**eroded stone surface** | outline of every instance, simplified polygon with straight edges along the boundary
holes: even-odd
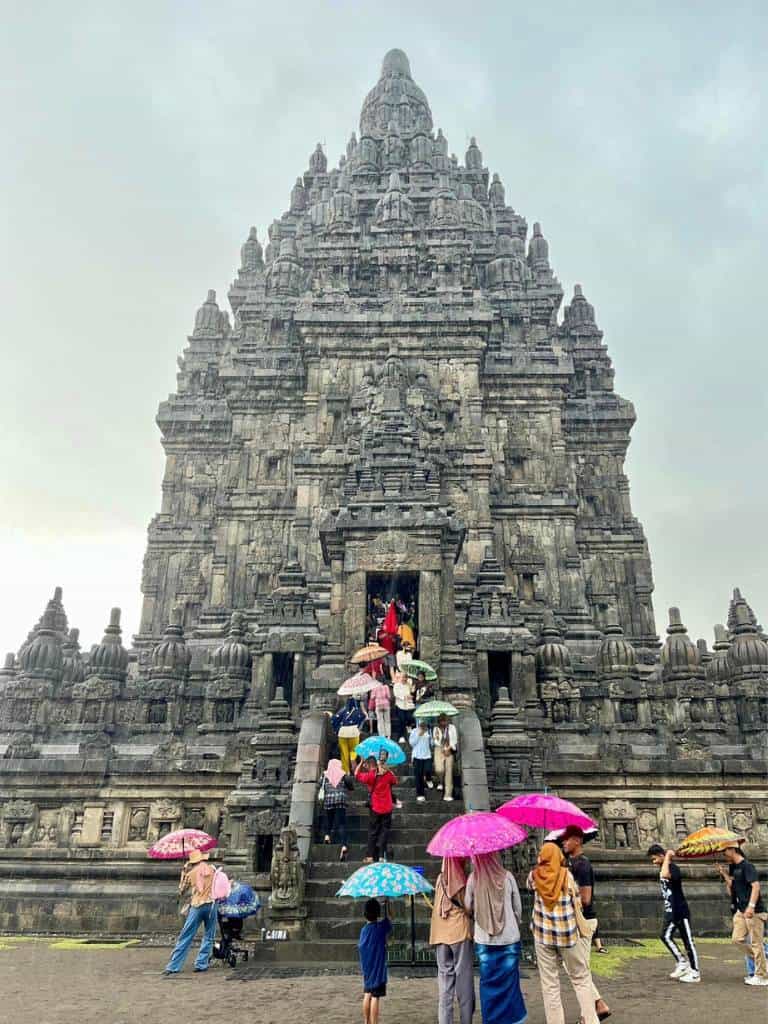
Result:
[[[364,102],[359,129],[334,167],[318,144],[264,247],[251,227],[228,296],[233,319],[209,290],[180,360],[176,392],[161,404],[157,419],[166,456],[161,509],[149,526],[140,632],[126,649],[115,609],[101,643],[85,652],[67,620],[59,587],[24,644],[0,669],[3,757],[0,763],[0,854],[33,877],[38,851],[61,851],[61,878],[75,885],[65,854],[86,848],[107,879],[126,884],[126,856],[142,857],[147,842],[182,824],[217,832],[230,864],[264,886],[292,795],[299,820],[311,815],[314,781],[326,740],[315,730],[298,757],[303,771],[294,779],[299,729],[308,709],[330,709],[349,654],[365,640],[366,574],[408,572],[419,576],[420,654],[440,668],[442,692],[480,721],[465,732],[484,740],[466,769],[477,801],[489,790],[492,803],[546,783],[581,803],[601,821],[600,849],[609,864],[636,856],[653,837],[670,842],[703,823],[736,826],[758,844],[768,843],[768,805],[757,789],[766,751],[768,648],[755,614],[737,590],[713,651],[691,641],[675,608],[663,647],[655,634],[650,557],[641,525],[632,513],[624,464],[635,409],[613,390],[613,369],[593,308],[578,285],[565,309],[544,233],[511,208],[499,174],[490,175],[474,138],[460,164],[440,130],[401,50],[384,58],[381,78]],[[23,924],[11,896],[0,906],[0,926]],[[72,897],[61,919],[82,927]]]

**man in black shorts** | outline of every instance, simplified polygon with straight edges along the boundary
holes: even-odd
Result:
[[[652,863],[660,868],[659,880],[664,910],[664,918],[661,940],[673,956],[677,965],[669,977],[687,983],[696,983],[701,980],[700,975],[698,957],[693,938],[690,921],[690,911],[684,894],[680,869],[672,862],[675,855],[673,850],[666,850],[659,844],[654,844],[647,851]],[[676,931],[681,935],[688,959],[688,964],[673,939]]]

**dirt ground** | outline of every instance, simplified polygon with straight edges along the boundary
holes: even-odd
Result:
[[[204,974],[193,974],[191,956],[183,973],[171,980],[160,977],[169,950],[134,946],[103,948],[70,940],[0,938],[0,1020],[19,1024],[130,1024],[141,1021],[226,1021],[251,1024],[352,1024],[359,1019],[360,978],[348,976],[243,979],[239,967],[233,970],[216,965]],[[596,981],[613,1010],[616,1024],[645,1024],[649,1021],[680,1024],[703,1020],[764,1019],[768,1006],[768,991],[743,985],[743,959],[725,942],[704,941],[699,944],[703,977],[699,985],[684,985],[667,979],[672,964],[657,942],[612,949],[609,956],[596,958]],[[389,994],[383,1002],[383,1023],[432,1024],[436,1021],[436,980],[390,977]],[[527,970],[522,984],[531,1024],[544,1024],[541,999],[536,971]],[[578,1021],[578,1013],[566,980],[566,1022]],[[475,1019],[480,1024],[479,1007]]]

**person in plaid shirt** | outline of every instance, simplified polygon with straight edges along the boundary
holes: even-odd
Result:
[[[558,959],[562,959],[579,1003],[583,1024],[599,1024],[593,997],[591,973],[580,942],[573,901],[574,884],[566,865],[566,860],[562,850],[555,842],[544,842],[530,880],[535,893],[532,922],[532,929],[547,1024],[564,1024],[564,1013],[561,996]]]

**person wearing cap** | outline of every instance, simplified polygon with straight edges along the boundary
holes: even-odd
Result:
[[[680,869],[673,862],[675,854],[673,850],[666,850],[658,843],[650,846],[647,853],[653,864],[660,868],[659,878],[661,894],[664,908],[664,916],[661,940],[677,962],[670,978],[686,983],[695,983],[700,981],[699,962],[691,928],[690,912],[684,892]],[[674,940],[676,930],[682,937],[688,959],[687,964]]]
[[[178,974],[182,969],[189,951],[201,924],[204,928],[203,937],[194,968],[194,972],[202,972],[208,969],[215,934],[217,919],[215,902],[212,893],[212,887],[215,870],[208,862],[208,853],[195,850],[190,853],[187,863],[183,866],[179,887],[179,895],[190,892],[189,908],[186,914],[186,918],[169,961],[162,973],[165,978]]]
[[[594,871],[590,862],[583,852],[585,835],[582,829],[574,825],[569,825],[563,831],[560,837],[560,844],[569,861],[569,867],[579,892],[583,915],[586,920],[595,922],[595,932],[597,929],[597,917],[594,904],[594,892],[595,882]],[[595,1003],[595,1010],[599,1021],[603,1021],[610,1017],[612,1012],[601,996],[594,982],[594,976],[592,976],[592,992]],[[589,964],[591,954],[592,936],[579,936],[578,941],[582,945],[584,957]]]
[[[719,864],[720,874],[728,889],[734,910],[733,917],[732,941],[738,948],[751,954],[755,967],[754,976],[744,978],[745,984],[756,987],[768,987],[768,969],[763,941],[768,914],[760,892],[760,884],[756,868],[745,858],[740,847],[730,847],[722,853],[729,868]]]

